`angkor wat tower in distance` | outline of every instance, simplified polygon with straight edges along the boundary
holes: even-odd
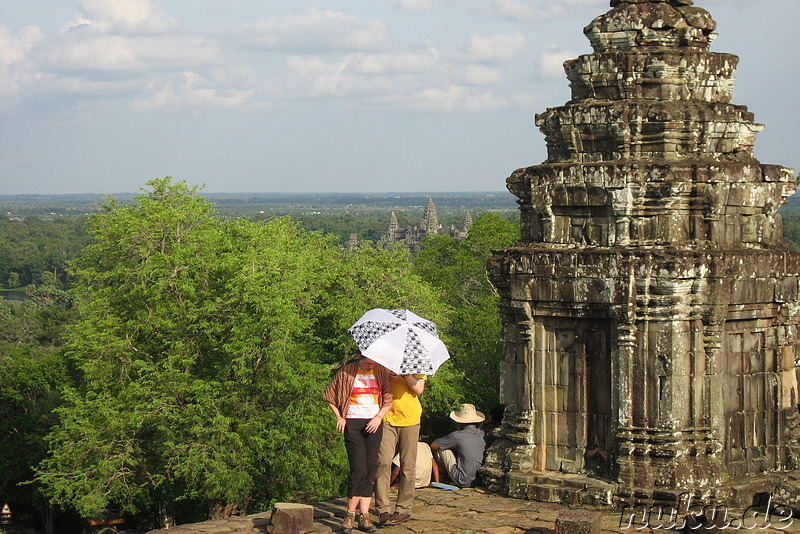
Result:
[[[611,9],[583,29],[595,52],[564,63],[573,99],[536,117],[536,124],[546,136],[548,159],[542,164],[515,171],[506,182],[521,207],[521,242],[493,256],[489,270],[500,295],[504,348],[501,375],[501,400],[508,410],[481,473],[488,488],[516,497],[578,503],[670,501],[683,492],[732,504],[749,504],[755,492],[768,491],[788,505],[799,504],[784,483],[798,467],[798,343],[800,254],[789,250],[783,239],[782,218],[776,211],[796,189],[792,169],[759,163],[752,152],[756,135],[762,128],[745,106],[730,104],[737,56],[709,51],[716,25],[710,14],[687,0],[611,0]]]

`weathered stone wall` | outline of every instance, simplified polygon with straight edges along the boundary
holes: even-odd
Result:
[[[548,159],[544,164],[515,171],[506,183],[521,205],[522,241],[491,260],[490,275],[500,294],[504,334],[501,401],[509,407],[499,438],[491,450],[482,474],[489,487],[515,496],[560,495],[536,490],[558,474],[600,477],[615,486],[613,490],[588,482],[575,492],[591,493],[586,503],[618,498],[656,498],[683,490],[712,492],[749,474],[797,468],[796,432],[800,255],[786,249],[778,208],[795,189],[793,170],[759,163],[751,152],[759,126],[745,107],[729,104],[737,57],[708,51],[716,25],[710,15],[687,0],[613,0],[611,11],[584,28],[596,52],[565,63],[574,98],[564,106],[547,110],[535,119],[547,139]]]

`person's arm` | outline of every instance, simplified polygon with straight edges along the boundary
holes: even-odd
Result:
[[[367,423],[365,430],[370,433],[375,433],[379,427],[384,417],[392,407],[393,397],[392,391],[389,378],[390,374],[390,370],[380,367],[381,372],[378,376],[381,389],[381,397],[383,404],[378,414]]]
[[[401,375],[406,382],[406,384],[412,393],[419,395],[423,393],[425,387],[426,379],[424,378],[419,378],[420,375],[414,375],[409,374],[405,375]]]
[[[328,403],[329,408],[330,408],[337,420],[336,424],[336,428],[338,432],[343,433],[345,429],[346,420],[343,416],[338,408],[333,403]]]
[[[457,431],[438,438],[431,444],[431,451],[440,450],[457,449],[458,443],[454,436]]]
[[[388,412],[391,408],[391,400],[388,404],[384,404],[378,414],[371,419],[367,424],[365,428],[367,432],[371,433],[375,433],[381,425],[383,418]]]
[[[390,487],[394,485],[400,473],[400,466],[398,465],[393,465],[393,467],[390,480]]]
[[[436,459],[432,457],[431,459],[432,465],[432,475],[435,482],[440,482],[439,468]]]

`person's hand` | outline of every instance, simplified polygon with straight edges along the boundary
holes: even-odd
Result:
[[[365,428],[368,433],[375,433],[379,428],[382,421],[382,418],[378,416],[375,416],[368,422]]]
[[[337,419],[336,428],[338,432],[343,433],[345,429],[346,422],[346,418],[339,416]]]

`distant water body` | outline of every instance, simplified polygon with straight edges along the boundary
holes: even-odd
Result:
[[[18,290],[14,290],[10,291],[0,291],[0,298],[8,300],[23,301],[28,298],[26,291]]]

